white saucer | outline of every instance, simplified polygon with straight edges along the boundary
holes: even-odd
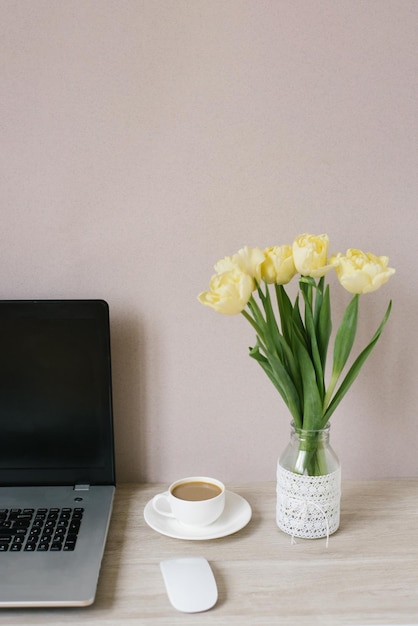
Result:
[[[147,524],[154,530],[162,534],[173,538],[189,540],[206,540],[220,538],[234,533],[240,530],[247,525],[251,518],[252,512],[250,505],[244,498],[233,492],[226,491],[225,509],[220,518],[208,526],[200,528],[198,528],[184,526],[175,519],[159,515],[152,506],[152,500],[147,503],[144,510],[144,517]]]

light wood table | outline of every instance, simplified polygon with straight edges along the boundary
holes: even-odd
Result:
[[[240,494],[252,505],[253,517],[246,527],[234,535],[210,541],[189,541],[174,539],[158,534],[146,525],[143,516],[144,507],[154,494],[165,489],[166,485],[125,485],[117,488],[114,511],[95,604],[83,609],[0,610],[0,623],[9,625],[36,624],[118,625],[125,624],[153,626],[198,625],[326,626],[418,624],[418,479],[363,482],[343,482],[341,528],[330,537],[328,549],[325,540],[298,540],[292,545],[290,537],[278,530],[275,521],[275,483],[228,484],[226,488]],[[210,562],[218,584],[219,598],[217,605],[207,613],[183,614],[172,608],[166,595],[159,567],[160,559],[181,556],[204,556]]]

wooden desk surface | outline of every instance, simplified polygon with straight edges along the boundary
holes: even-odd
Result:
[[[289,536],[278,530],[275,521],[275,483],[228,484],[227,488],[240,494],[252,505],[253,517],[247,527],[232,536],[210,541],[183,541],[160,535],[147,526],[143,517],[144,506],[154,494],[165,489],[167,485],[124,485],[117,488],[114,511],[95,604],[83,609],[0,610],[0,623],[9,625],[36,624],[118,625],[129,624],[152,626],[198,625],[327,626],[418,624],[418,479],[343,483],[341,527],[330,539],[328,549],[325,540],[298,540],[293,546]],[[219,598],[217,605],[207,613],[183,614],[172,608],[168,601],[159,568],[159,560],[177,556],[204,556],[210,562],[218,584]]]

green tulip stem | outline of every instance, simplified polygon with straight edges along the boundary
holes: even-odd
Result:
[[[245,318],[252,326],[256,332],[257,336],[259,337],[263,337],[263,333],[261,328],[249,313],[244,309],[241,313]]]
[[[299,447],[293,470],[297,474],[313,476],[326,475],[329,471],[326,455],[326,449],[320,432],[316,431],[305,431],[301,430],[299,433]]]

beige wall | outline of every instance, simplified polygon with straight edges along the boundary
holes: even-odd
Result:
[[[0,4],[1,90],[0,297],[5,298],[104,297],[111,306],[117,458],[119,480],[168,480],[178,476],[205,472],[227,480],[275,479],[276,458],[288,439],[289,416],[276,391],[246,353],[254,334],[242,317],[226,318],[200,306],[195,296],[207,286],[215,261],[247,244],[261,247],[289,242],[300,232],[329,233],[333,252],[355,246],[389,256],[397,275],[375,295],[362,297],[359,339],[363,344],[378,324],[390,297],[394,301],[393,314],[384,336],[332,421],[332,441],[342,460],[344,478],[418,475],[417,353],[418,274],[415,270],[418,184],[417,123],[417,1],[393,0],[204,0],[3,0]],[[336,284],[332,287],[335,312],[340,313],[349,296]]]

